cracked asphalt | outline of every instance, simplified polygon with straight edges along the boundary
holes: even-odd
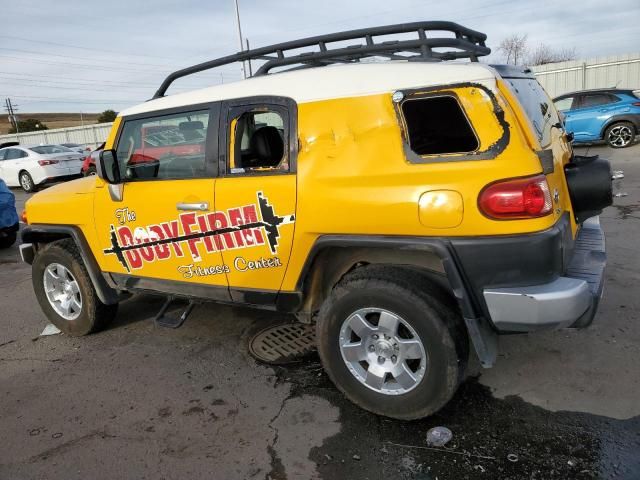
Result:
[[[269,323],[293,320],[279,314],[210,304],[198,306],[181,330],[157,329],[151,320],[162,304],[160,297],[136,296],[122,303],[118,318],[106,331],[87,337],[39,336],[46,323],[32,291],[29,266],[19,263],[17,247],[0,253],[0,479],[279,479],[356,479],[595,478],[640,479],[640,323],[640,264],[637,241],[640,236],[640,144],[623,150],[593,147],[589,150],[607,157],[627,175],[616,190],[628,192],[600,217],[607,237],[608,261],[604,299],[593,325],[586,330],[549,332],[500,338],[500,356],[494,369],[482,370],[472,358],[469,380],[463,384],[451,403],[435,416],[418,422],[401,422],[371,415],[346,401],[327,379],[314,354],[292,365],[276,367],[259,364],[247,353],[247,343],[253,332]],[[426,450],[425,432],[434,425],[445,425],[453,431],[453,439],[444,450]],[[20,207],[27,196],[16,190]]]

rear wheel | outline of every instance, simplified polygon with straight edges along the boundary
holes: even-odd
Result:
[[[625,148],[632,144],[635,138],[635,129],[634,125],[628,122],[617,122],[607,128],[605,134],[605,139],[608,145],[613,148]]]
[[[32,281],[37,299],[43,311],[51,322],[64,333],[73,336],[81,336],[100,330],[115,317],[117,310],[117,305],[104,305],[98,297],[79,252],[74,242],[70,240],[61,240],[48,245],[36,255],[32,268]]]
[[[36,188],[32,178],[30,174],[26,171],[22,171],[19,176],[19,181],[21,186],[25,192],[29,193],[34,192]]]
[[[318,350],[325,369],[336,386],[354,403],[374,413],[400,419],[417,419],[433,414],[448,402],[455,392],[464,373],[468,352],[466,333],[459,328],[461,320],[458,313],[432,289],[431,290],[420,275],[390,267],[363,267],[348,275],[336,286],[321,308],[317,325]]]

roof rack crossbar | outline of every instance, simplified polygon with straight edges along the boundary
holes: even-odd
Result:
[[[437,61],[467,58],[476,62],[479,56],[487,55],[492,51],[485,45],[486,35],[451,22],[439,21],[425,21],[346,31],[301,39],[245,51],[202,63],[176,71],[167,76],[153,98],[163,97],[171,84],[176,80],[183,77],[229,64],[251,60],[262,60],[266,62],[254,73],[254,76],[266,75],[274,68],[290,66],[294,69],[348,62],[354,62],[373,57],[384,57],[394,59]],[[376,41],[375,37],[379,36],[408,33],[417,33],[417,38]],[[454,33],[454,37],[429,38],[427,32],[431,31],[445,31]],[[327,44],[360,39],[363,43],[332,48]],[[290,53],[292,51],[315,46],[313,50],[301,53]],[[437,51],[433,49],[449,49],[445,51]],[[410,54],[405,56],[398,53]]]

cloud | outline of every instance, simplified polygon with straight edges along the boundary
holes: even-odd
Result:
[[[157,0],[153,2],[76,0],[61,2],[25,0],[2,9],[3,17],[13,19],[0,29],[0,99],[10,96],[23,112],[70,111],[98,112],[108,108],[120,110],[150,98],[165,76],[173,70],[235,52],[239,49],[233,0]],[[488,45],[495,50],[501,39],[513,33],[527,33],[531,47],[543,42],[553,47],[575,48],[581,58],[629,52],[640,48],[640,4],[635,0],[618,0],[614,9],[598,0],[565,1],[547,0],[497,0],[475,1],[453,0],[447,2],[400,0],[395,2],[356,0],[324,0],[315,2],[240,0],[243,32],[253,47],[341,30],[420,20],[452,20],[488,34]],[[231,65],[176,82],[176,92],[241,79],[240,66]],[[493,55],[492,60],[499,61],[499,56]]]

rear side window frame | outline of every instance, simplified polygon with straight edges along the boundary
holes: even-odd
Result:
[[[254,96],[222,101],[220,118],[219,137],[220,141],[218,163],[219,176],[233,178],[261,176],[284,175],[297,174],[298,141],[297,122],[297,104],[292,98],[276,96]],[[264,108],[276,112],[281,116],[283,120],[285,143],[285,154],[288,158],[289,170],[271,169],[247,170],[243,172],[229,172],[230,133],[230,127],[234,118],[239,118],[243,113],[260,111]]]
[[[472,82],[461,83],[416,89],[409,89],[394,92],[394,96],[399,93],[403,95],[400,102],[393,101],[401,132],[405,157],[410,164],[419,164],[485,160],[494,159],[505,149],[509,142],[510,138],[509,124],[505,121],[505,113],[499,104],[493,91],[484,85]],[[406,120],[402,108],[403,103],[411,100],[444,96],[452,97],[456,100],[477,140],[478,147],[475,151],[469,152],[451,153],[420,155],[416,153],[411,149]],[[475,88],[481,90],[491,101],[496,118],[502,130],[501,136],[492,144],[484,150],[480,150],[482,142],[461,101],[455,90],[463,88]]]

